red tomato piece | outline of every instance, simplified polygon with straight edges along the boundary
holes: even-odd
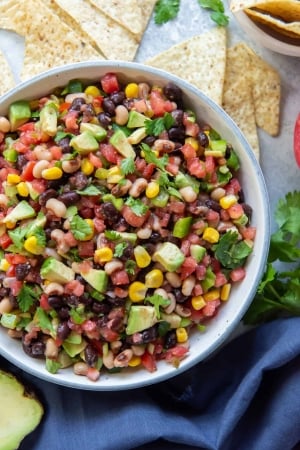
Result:
[[[34,178],[33,173],[33,169],[36,163],[35,161],[29,161],[23,169],[21,175],[22,182],[23,181],[32,181]]]
[[[0,236],[0,247],[3,249],[5,249],[9,247],[12,243],[12,241],[10,237],[7,233],[4,233],[4,234]]]
[[[120,156],[115,148],[110,144],[100,144],[100,150],[103,157],[109,162],[113,164],[117,164],[120,157]]]
[[[141,357],[141,362],[144,367],[151,373],[156,371],[157,369],[156,363],[154,355],[151,354],[147,351],[145,351],[143,355]]]
[[[300,168],[300,113],[299,113],[296,120],[294,130],[294,154],[296,162],[299,168]]]
[[[189,256],[190,257],[186,257],[180,269],[180,275],[182,280],[186,278],[190,275],[196,270],[197,264],[196,260],[193,257]]]
[[[188,143],[186,144],[184,144],[180,149],[182,152],[185,158],[186,159],[195,158],[196,156],[196,151],[192,145]]]
[[[127,223],[132,226],[138,228],[142,227],[142,226],[148,217],[149,215],[149,211],[145,214],[140,216],[135,214],[131,208],[129,206],[125,205],[122,209],[122,214]]]
[[[190,174],[195,176],[199,178],[204,178],[206,175],[206,170],[205,165],[203,161],[200,161],[197,157],[195,158],[191,158],[187,160],[187,168]]]
[[[101,79],[101,84],[102,88],[105,93],[110,94],[112,93],[120,90],[118,80],[116,74],[112,73],[106,73]]]
[[[114,331],[108,327],[101,327],[100,329],[100,333],[103,338],[108,342],[112,342],[118,340],[120,336],[119,335],[116,331]]]
[[[221,302],[219,301],[221,300],[214,300],[207,302],[207,303],[201,311],[202,311],[204,316],[207,317],[211,317],[215,315],[216,313],[216,311]]]
[[[100,157],[99,159],[96,155],[95,156],[93,152],[90,152],[88,156],[88,157],[90,161],[93,165],[96,168],[100,168],[102,167],[102,163],[100,159]]]
[[[166,351],[165,356],[166,361],[172,361],[174,358],[181,359],[187,354],[188,350],[189,349],[185,347],[180,345],[175,345],[177,346],[173,347]]]
[[[40,300],[40,306],[43,310],[48,311],[52,310],[51,309],[51,305],[50,307],[48,300],[48,296],[46,294],[42,294],[39,300]]]
[[[73,280],[65,284],[64,289],[64,293],[68,295],[74,294],[75,296],[80,297],[84,292],[84,285],[82,284],[77,280]]]
[[[85,258],[92,257],[94,254],[94,243],[91,239],[90,241],[87,241],[79,242],[78,247],[78,253],[81,258]]]
[[[125,285],[129,284],[129,277],[126,271],[122,269],[121,270],[117,270],[115,271],[110,275],[113,285],[117,286],[121,285]]]
[[[10,264],[15,265],[26,263],[27,259],[25,256],[11,253],[5,255],[5,258]]]
[[[244,268],[242,267],[234,269],[233,269],[230,274],[230,277],[233,282],[241,281],[241,280],[245,278],[246,274],[246,272]]]
[[[99,379],[100,375],[100,371],[98,369],[91,367],[89,367],[87,371],[87,378],[92,381],[97,381]]]
[[[18,126],[18,131],[22,131],[23,132],[27,131],[31,131],[35,130],[35,123],[33,122],[28,122],[24,124],[19,127]]]

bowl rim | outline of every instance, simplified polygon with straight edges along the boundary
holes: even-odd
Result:
[[[270,205],[267,188],[261,168],[246,138],[230,116],[217,104],[200,90],[186,81],[161,69],[155,68],[141,63],[118,60],[107,61],[88,61],[73,63],[60,67],[56,67],[35,76],[28,80],[24,81],[9,91],[0,98],[0,110],[4,103],[7,107],[12,100],[24,98],[24,91],[36,83],[46,82],[49,77],[58,79],[62,75],[92,68],[121,70],[138,71],[140,77],[143,73],[147,78],[152,75],[179,84],[181,88],[196,96],[215,113],[222,116],[228,129],[234,134],[253,165],[261,200],[264,207],[263,225],[264,237],[262,242],[261,257],[259,262],[256,266],[256,272],[252,279],[251,289],[245,293],[247,298],[239,312],[228,325],[223,334],[219,334],[206,351],[198,357],[194,356],[182,361],[179,367],[160,372],[159,370],[147,376],[142,376],[141,380],[130,381],[117,386],[101,383],[102,377],[99,382],[89,382],[85,376],[83,382],[78,375],[75,383],[62,375],[49,373],[44,370],[38,369],[30,365],[31,357],[26,363],[15,358],[2,344],[0,334],[0,355],[18,367],[36,377],[55,384],[76,389],[99,391],[116,391],[140,388],[161,382],[179,375],[204,360],[221,347],[236,328],[253,299],[266,264],[270,241],[271,230]],[[51,92],[52,88],[45,87],[44,92]],[[115,379],[118,379],[118,374],[114,374]],[[26,98],[35,98],[30,95]],[[84,80],[85,76],[80,76]],[[128,78],[129,74],[124,76]],[[18,97],[21,93],[22,97]]]

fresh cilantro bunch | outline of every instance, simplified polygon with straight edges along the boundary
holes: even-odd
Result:
[[[285,198],[279,201],[275,213],[275,220],[279,228],[272,234],[266,270],[260,283],[255,297],[251,305],[243,319],[244,323],[254,325],[283,316],[289,316],[300,315],[300,210],[300,192],[296,191],[295,192],[286,194]],[[278,262],[284,263],[289,269],[285,271],[275,268]]]
[[[178,14],[180,7],[180,0],[158,0],[155,5],[154,12],[154,17],[155,23],[160,25],[165,23],[176,18]],[[225,9],[222,0],[198,0],[198,3],[202,8],[210,10],[210,18],[220,26],[227,26],[229,22],[229,18],[225,14]]]

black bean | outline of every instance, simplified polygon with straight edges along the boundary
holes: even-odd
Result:
[[[120,92],[115,92],[110,95],[110,98],[116,106],[122,104],[124,101],[126,97],[124,92],[122,91],[118,91]]]
[[[158,232],[154,231],[153,231],[150,236],[149,238],[149,242],[151,243],[155,243],[160,242],[162,238],[160,234]]]
[[[181,242],[180,238],[178,238],[172,235],[168,236],[168,241],[178,246],[179,247],[181,246]]]
[[[69,110],[78,111],[80,111],[82,105],[86,103],[84,99],[80,97],[76,97],[72,102],[70,107]]]
[[[47,189],[53,189],[58,190],[59,188],[67,183],[69,176],[69,174],[64,173],[62,177],[58,179],[49,181],[47,183]]]
[[[123,298],[117,297],[107,297],[108,302],[114,307],[120,307],[124,306],[125,300]]]
[[[26,262],[28,263],[24,263],[16,265],[15,271],[16,273],[16,279],[19,281],[23,281],[29,272],[31,267],[30,263]]]
[[[242,204],[244,212],[248,218],[249,220],[250,221],[252,217],[253,210],[251,206],[249,204],[243,203]]]
[[[0,287],[0,298],[2,299],[4,297],[9,295],[10,289],[11,288]]]
[[[62,321],[64,322],[60,322],[57,327],[57,330],[56,335],[57,333],[57,338],[63,341],[68,337],[71,331],[71,330],[68,325],[67,321]]]
[[[154,143],[156,139],[156,137],[154,136],[147,136],[147,137],[143,139],[143,142],[149,146],[151,147]]]
[[[108,223],[113,224],[117,223],[120,217],[120,213],[119,212],[111,202],[106,202],[101,205],[101,209],[102,213],[105,217]]]
[[[153,326],[141,332],[141,343],[144,344],[149,343],[156,339],[158,336],[158,330],[157,326]]]
[[[108,314],[111,308],[111,306],[106,303],[102,302],[94,301],[93,302],[91,306],[91,310],[96,314]]]
[[[63,153],[72,153],[73,150],[71,146],[70,148],[70,138],[68,137],[63,137],[58,143],[58,144],[61,148]]]
[[[75,295],[71,294],[66,296],[65,299],[68,305],[71,306],[77,307],[81,301],[80,297],[79,297]]]
[[[58,309],[62,307],[64,303],[62,297],[56,296],[57,295],[53,295],[48,297],[48,302],[51,308],[56,309]]]
[[[185,129],[182,127],[171,127],[168,131],[168,136],[170,140],[177,142],[184,143],[185,137]]]
[[[169,330],[165,336],[164,345],[164,347],[167,349],[175,347],[177,343],[176,333],[175,330]]]
[[[28,162],[27,158],[24,155],[20,154],[17,156],[17,160],[15,164],[17,170],[22,171],[22,170],[24,167]]]
[[[183,110],[179,109],[176,109],[172,111],[171,114],[174,120],[174,126],[176,126],[178,127],[183,125],[183,121],[184,115]]]
[[[207,147],[209,143],[209,140],[207,135],[202,131],[201,130],[198,134],[198,138],[199,142],[202,147]]]
[[[104,98],[102,106],[104,111],[110,115],[110,116],[114,116],[115,114],[115,105],[113,101],[109,98],[107,97],[105,98]]]
[[[80,200],[81,196],[74,191],[68,191],[70,192],[66,192],[60,195],[59,194],[58,200],[59,200],[65,204],[66,206],[70,206],[75,204],[76,203]]]
[[[39,199],[39,203],[41,206],[45,206],[48,200],[52,198],[57,198],[58,194],[56,190],[54,189],[47,189],[47,190],[40,194]]]
[[[88,344],[85,349],[84,352],[84,358],[86,363],[91,367],[95,365],[95,364],[98,360],[98,355],[97,351],[92,345]]]
[[[175,102],[182,102],[182,90],[175,84],[171,82],[168,82],[163,88],[163,92],[164,94],[167,98],[168,99]]]
[[[184,296],[181,290],[182,289],[176,288],[175,287],[173,291],[172,291],[175,297],[177,303],[181,303],[185,302],[188,298],[187,296]]]
[[[25,340],[23,336],[22,342],[22,346],[25,353],[29,356],[30,356],[34,358],[38,358],[44,356],[45,349],[45,345],[44,343],[37,340],[33,341],[28,342],[30,343],[25,342]]]
[[[83,121],[87,122],[91,121],[91,119],[96,115],[92,104],[86,104],[88,105],[84,105],[84,107],[82,109],[83,117]]]
[[[123,261],[125,261],[129,259],[132,259],[133,254],[134,250],[132,244],[128,243],[126,243],[126,247],[124,249],[122,254],[119,258]]]
[[[69,178],[70,187],[76,190],[82,190],[86,187],[88,183],[88,179],[86,175],[85,175],[80,171],[78,171]]]
[[[66,306],[62,306],[57,312],[60,319],[63,320],[67,320],[70,316],[69,312],[69,308]]]
[[[105,128],[107,128],[111,123],[111,119],[110,115],[107,114],[103,112],[100,112],[97,117],[100,124]]]
[[[219,203],[217,201],[210,199],[209,199],[205,201],[205,205],[209,208],[214,211],[219,212],[221,211],[221,207]]]

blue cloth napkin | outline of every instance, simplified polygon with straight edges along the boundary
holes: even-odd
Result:
[[[182,374],[164,382],[144,388],[116,393],[73,390],[48,383],[24,373],[1,359],[0,367],[10,369],[36,387],[45,406],[46,412],[42,424],[22,442],[20,450],[125,450],[129,449],[152,450],[185,450],[202,449],[225,450],[294,450],[300,441],[300,317],[278,320],[253,329],[231,341],[214,356]]]

